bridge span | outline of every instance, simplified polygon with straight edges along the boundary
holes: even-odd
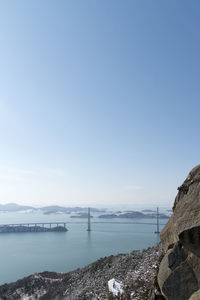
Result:
[[[0,225],[0,233],[5,233],[24,232],[65,232],[69,230],[66,227],[66,222],[35,222],[33,223],[28,223],[8,224],[4,224]]]

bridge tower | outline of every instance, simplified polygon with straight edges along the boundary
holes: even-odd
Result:
[[[91,221],[90,218],[91,220],[90,215],[90,207],[88,207],[88,227],[87,231],[90,232],[91,230]]]
[[[157,231],[156,229],[155,233],[158,234],[160,233],[159,224],[159,207],[157,207],[157,217],[156,215],[157,219]]]

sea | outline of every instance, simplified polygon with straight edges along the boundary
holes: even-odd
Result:
[[[159,235],[155,234],[156,228],[156,219],[102,219],[97,217],[91,218],[91,231],[87,232],[87,219],[81,218],[71,218],[66,214],[52,214],[46,215],[41,212],[28,213],[4,212],[0,212],[0,224],[38,222],[67,222],[67,232],[43,232],[11,233],[0,233],[0,284],[9,283],[17,280],[34,273],[46,271],[67,272],[83,267],[102,257],[123,253],[128,253],[134,250],[141,250],[159,243]],[[161,230],[168,220],[162,218],[160,228]]]

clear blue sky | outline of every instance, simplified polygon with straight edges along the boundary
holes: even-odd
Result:
[[[91,206],[153,207],[157,205],[172,207],[177,188],[185,178],[190,169],[200,162],[199,114],[200,110],[200,0],[187,1],[183,0],[120,0],[19,0],[0,0],[0,203],[14,202],[41,205],[50,204]]]

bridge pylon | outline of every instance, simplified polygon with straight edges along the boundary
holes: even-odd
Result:
[[[88,207],[88,226],[87,231],[90,232],[91,230],[91,222],[90,211],[90,207]]]
[[[157,231],[156,229],[155,233],[158,234],[160,233],[159,224],[159,217],[160,219],[159,212],[159,207],[157,207],[157,216],[156,214],[157,222]]]

